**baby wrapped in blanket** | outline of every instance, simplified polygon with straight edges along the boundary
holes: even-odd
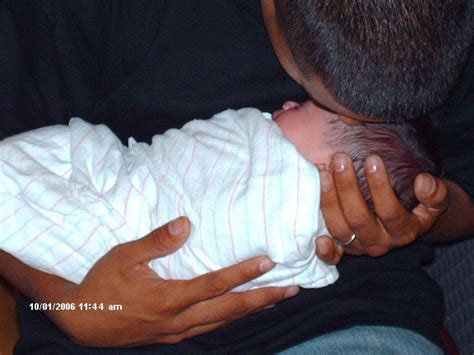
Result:
[[[153,260],[150,265],[160,277],[171,279],[188,279],[260,255],[267,255],[277,264],[273,270],[237,289],[244,290],[257,287],[298,285],[309,288],[322,287],[337,281],[338,273],[335,266],[328,265],[316,257],[314,239],[317,235],[328,234],[319,208],[320,190],[319,172],[315,165],[325,166],[335,151],[335,145],[327,144],[335,126],[345,125],[309,101],[303,104],[285,103],[286,109],[273,113],[274,121],[257,109],[226,110],[207,120],[194,120],[184,126],[153,137],[151,145],[130,140],[126,148],[106,126],[89,124],[80,119],[72,119],[68,126],[50,126],[8,138],[0,142],[0,248],[31,266],[77,283],[81,282],[94,263],[116,245],[142,237],[154,229],[182,215],[188,216],[192,224],[191,235],[183,247],[171,255]]]

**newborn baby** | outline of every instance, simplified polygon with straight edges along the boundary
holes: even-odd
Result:
[[[359,126],[347,126],[336,116],[308,101],[302,104],[287,101],[272,117],[252,108],[224,111],[207,120],[194,120],[184,126],[153,137],[152,144],[138,143],[131,138],[126,148],[106,126],[89,124],[80,119],[72,119],[69,126],[50,126],[4,139],[0,144],[0,247],[29,265],[77,283],[81,281],[95,262],[115,245],[142,237],[159,226],[181,215],[188,216],[192,223],[191,235],[185,245],[172,255],[154,260],[149,264],[162,278],[187,279],[228,266],[258,255],[268,255],[277,265],[272,271],[238,288],[244,290],[257,287],[298,285],[309,288],[322,287],[334,282],[338,276],[335,266],[327,265],[316,257],[314,239],[317,235],[328,234],[319,208],[320,190],[318,167],[325,169],[335,151],[345,151],[359,162],[375,152],[383,157],[384,149],[411,166],[405,185],[410,189],[417,173],[431,167],[416,145],[409,129],[399,125],[366,124]],[[397,171],[397,161],[386,160],[389,172],[391,163]],[[414,203],[413,194],[409,191],[407,204]]]

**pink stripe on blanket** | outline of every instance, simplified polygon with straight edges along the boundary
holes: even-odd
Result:
[[[72,147],[71,155],[79,148],[87,137],[93,132],[94,128],[92,127],[87,131],[86,132],[83,137],[82,136],[78,143],[75,147]]]
[[[173,140],[171,144],[169,144],[163,156],[167,158],[170,154],[172,147],[175,147],[179,139],[179,134],[175,134],[174,140]],[[168,161],[168,164],[166,164],[166,169],[164,173],[156,179],[156,186],[161,186],[162,183],[164,179],[165,179],[172,164],[171,165]],[[160,199],[158,198],[156,202],[156,210],[159,211],[159,207]],[[151,149],[150,151],[149,158],[153,162],[154,158],[151,154]]]
[[[66,199],[66,196],[63,196],[57,200],[57,201],[48,209],[52,211],[59,203],[65,199]]]
[[[87,137],[93,132],[94,128],[93,127],[89,129],[83,137],[82,136],[78,143],[75,147],[71,147],[71,157],[75,152],[82,144]],[[61,177],[65,177],[67,175],[73,170],[72,163],[71,161],[71,166],[64,172],[61,175]]]
[[[228,227],[229,229],[232,248],[233,257],[235,262],[239,262],[236,255],[235,248],[234,238],[231,219],[231,208],[237,189],[239,186],[242,179],[247,173],[249,169],[249,165],[247,165],[247,167],[241,175],[238,180],[233,189],[229,203],[228,210]]]
[[[267,130],[266,139],[266,150],[265,163],[265,167],[263,175],[262,198],[262,210],[264,221],[264,232],[266,244],[266,250],[269,250],[269,244],[267,226],[266,205],[265,200],[266,202],[266,180],[268,173],[268,169],[269,153],[270,155],[269,148],[269,140],[270,130]]]
[[[44,155],[52,151],[58,150],[58,148],[61,149],[67,145],[69,144],[69,140],[64,140],[66,141],[62,144],[56,147],[51,147],[47,148],[43,147],[42,149],[36,145],[35,146],[35,152],[34,157],[33,157],[35,161],[40,161],[39,157],[40,158]],[[30,161],[32,157],[27,152],[23,151],[27,156],[22,158],[23,161]],[[61,136],[61,134],[56,134],[55,136],[49,137],[53,142],[56,138],[56,136]]]
[[[83,243],[83,244],[79,246],[76,250],[73,251],[65,257],[57,262],[56,264],[52,266],[53,269],[68,259],[73,255],[79,252],[90,240],[92,236],[100,226],[101,225],[97,225],[91,232],[87,238]]]
[[[188,179],[188,176],[190,168],[191,167],[194,160],[194,157],[197,144],[196,140],[193,145],[192,151],[191,155],[190,160],[186,168],[185,173],[182,180],[182,191],[178,201],[177,209],[177,211],[182,204],[182,203],[186,189],[186,183]],[[183,210],[184,212],[184,207]]]
[[[51,224],[46,228],[44,229],[32,239],[26,244],[14,253],[14,254],[18,254],[20,253],[32,243],[39,238],[46,232],[54,226],[56,224]]]
[[[224,152],[227,145],[227,138],[219,151],[217,159],[213,162],[213,163],[212,167],[208,170],[208,176],[212,176],[214,175],[214,171],[217,164],[220,160]],[[203,211],[203,202],[206,197],[208,190],[208,189],[211,184],[205,184],[203,194],[202,192],[202,197],[200,200],[200,204],[199,211]],[[202,229],[204,228],[199,228],[199,236],[201,247],[201,249],[204,249],[204,238],[202,234]]]
[[[22,206],[17,208],[13,213],[1,220],[0,219],[0,224],[4,223],[6,221],[10,218],[12,217],[21,210],[27,206],[25,205]]]
[[[30,185],[38,179],[43,176],[46,175],[46,172],[42,172],[41,174],[37,175],[33,178],[29,180],[29,181],[23,189],[23,192],[26,192]]]
[[[140,189],[141,194],[143,194],[146,184],[147,183],[149,178],[152,175],[150,174],[152,173],[148,172],[145,177],[142,181]]]
[[[133,185],[130,185],[127,195],[124,208],[123,217],[125,219],[126,219],[128,207],[130,197],[132,189],[133,189]]]
[[[297,188],[296,203],[295,215],[294,224],[294,230],[293,235],[295,239],[295,243],[299,254],[303,257],[304,257],[304,255],[300,249],[300,245],[296,239],[297,235],[297,223],[299,216],[299,204],[301,184],[300,183],[300,156],[298,153],[297,158],[297,179],[296,190]]]
[[[111,229],[110,232],[114,232],[120,229],[126,225],[126,223],[122,223],[122,224],[116,227]]]

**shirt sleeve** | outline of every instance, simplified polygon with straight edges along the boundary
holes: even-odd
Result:
[[[433,115],[439,129],[439,153],[445,178],[452,180],[460,186],[472,197],[474,196],[474,156],[472,153],[474,149],[474,59],[474,50],[471,50],[471,54],[465,66],[464,72],[457,86],[448,101]]]

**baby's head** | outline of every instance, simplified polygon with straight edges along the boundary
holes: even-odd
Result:
[[[434,164],[423,149],[419,145],[415,130],[411,125],[405,124],[363,123],[359,125],[349,125],[343,122],[337,115],[324,110],[309,101],[300,104],[291,101],[283,103],[283,110],[274,112],[273,118],[285,135],[296,147],[305,158],[315,164],[321,170],[329,170],[329,165],[332,155],[337,152],[345,152],[352,158],[359,181],[360,188],[371,210],[374,210],[373,204],[364,171],[364,163],[366,158],[371,155],[379,155],[384,162],[393,187],[402,204],[406,208],[410,210],[416,205],[416,200],[413,190],[413,184],[416,176],[421,172],[434,172]]]

